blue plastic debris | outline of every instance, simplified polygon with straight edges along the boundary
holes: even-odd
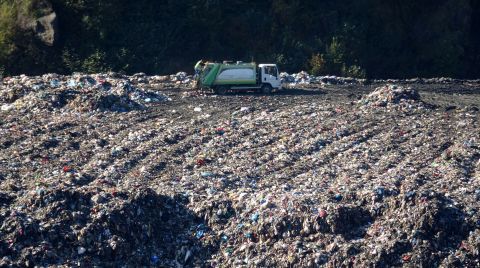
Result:
[[[77,82],[75,80],[71,79],[70,79],[67,84],[68,87],[76,87],[77,86]]]
[[[228,236],[227,235],[223,235],[222,234],[221,239],[223,242],[227,242],[228,240]]]
[[[82,77],[81,79],[80,77],[80,82],[82,86],[83,88],[83,86],[87,87],[91,87],[97,84],[96,80],[91,77]]]
[[[201,176],[205,178],[209,177],[213,177],[215,175],[211,172],[205,171],[206,172],[201,172]]]
[[[207,229],[207,226],[204,224],[199,224],[196,228],[197,230],[195,234],[195,236],[197,239],[201,239],[204,235]]]
[[[379,187],[375,189],[375,193],[380,197],[383,197],[385,193],[385,189],[383,187]]]
[[[225,130],[222,128],[217,128],[216,130],[216,134],[220,135],[221,136],[225,134]]]
[[[103,82],[102,81],[101,86],[103,90],[107,90],[107,91],[111,89],[112,88],[112,84],[108,82]]]
[[[251,219],[253,222],[257,222],[259,218],[259,213],[257,212],[253,214],[252,213]]]
[[[199,239],[203,237],[205,232],[203,231],[205,230],[199,230],[195,233],[197,234],[195,235],[197,239]]]
[[[60,81],[56,79],[54,79],[50,81],[50,86],[55,88],[56,87],[60,86]]]
[[[157,255],[153,255],[152,257],[151,255],[151,261],[153,264],[157,264],[158,263],[160,259]]]
[[[408,200],[412,200],[415,196],[417,194],[413,191],[407,191],[409,192],[405,193],[405,199]]]
[[[476,189],[478,190],[475,190],[476,198],[478,200],[480,200],[480,189]]]

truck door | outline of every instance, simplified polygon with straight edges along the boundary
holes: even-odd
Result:
[[[264,66],[262,72],[262,83],[268,83],[274,88],[279,88],[280,86],[280,81],[277,67],[275,66]]]

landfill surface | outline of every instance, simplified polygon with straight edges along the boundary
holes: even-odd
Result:
[[[184,73],[167,76],[105,74],[64,76],[52,74],[36,77],[20,76],[3,78],[0,89],[0,266],[27,267],[135,267],[142,266],[165,267],[480,267],[480,129],[479,124],[480,80],[465,81],[445,78],[373,81],[334,77],[313,77],[303,72],[295,75],[281,74],[286,88],[269,95],[250,92],[220,96],[191,89],[192,77]]]

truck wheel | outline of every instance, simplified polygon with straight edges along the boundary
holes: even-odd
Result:
[[[261,89],[261,92],[264,94],[270,94],[272,93],[272,89],[271,85],[267,84],[264,84]]]
[[[219,86],[221,87],[217,87],[215,90],[216,93],[220,95],[224,95],[228,92],[229,88],[225,86]]]

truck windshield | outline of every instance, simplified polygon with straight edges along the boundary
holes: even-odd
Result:
[[[267,74],[271,75],[275,77],[277,77],[277,68],[274,66],[266,66],[264,67],[265,69],[265,74]]]

